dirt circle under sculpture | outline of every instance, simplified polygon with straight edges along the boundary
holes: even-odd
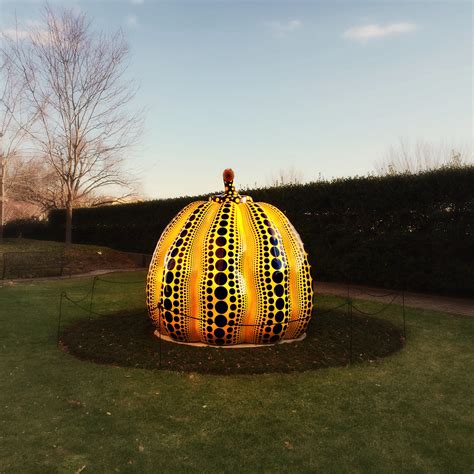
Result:
[[[280,344],[248,349],[227,349],[211,347],[196,347],[179,345],[161,340],[152,335],[155,328],[150,321],[146,312],[133,314],[127,313],[114,314],[80,322],[66,328],[63,332],[60,343],[63,350],[81,359],[104,364],[153,370],[165,369],[181,372],[191,372],[215,374],[233,374],[284,373],[304,371],[349,364],[351,356],[351,321],[346,313],[338,311],[319,315],[315,313],[307,331],[307,336],[303,341],[290,344]],[[404,344],[403,332],[390,322],[372,317],[354,316],[352,322],[352,362],[372,362],[400,350]]]

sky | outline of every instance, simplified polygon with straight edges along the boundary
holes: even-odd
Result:
[[[473,13],[471,2],[331,1],[171,1],[134,0],[56,1],[49,3],[75,8],[84,12],[93,20],[94,28],[107,31],[123,28],[132,49],[128,74],[141,85],[135,101],[136,108],[146,107],[145,130],[138,147],[129,154],[128,162],[141,183],[138,191],[147,198],[160,198],[213,192],[222,188],[221,177],[223,168],[233,167],[238,188],[269,185],[282,170],[293,169],[305,181],[367,174],[372,172],[391,146],[403,139],[408,142],[420,140],[435,144],[441,141],[456,144],[472,143],[472,106]],[[4,30],[13,27],[15,16],[22,25],[39,20],[41,2],[0,0],[0,27]]]

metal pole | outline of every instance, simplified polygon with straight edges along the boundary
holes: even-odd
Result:
[[[352,364],[353,360],[353,315],[352,304],[352,300],[348,299],[348,308],[350,319],[350,364]]]
[[[64,292],[62,292],[60,296],[59,311],[58,317],[57,334],[57,345],[59,345],[60,337],[60,331],[62,315],[62,306],[63,302]]]
[[[159,312],[159,366],[160,370],[162,366],[162,320],[162,312],[159,304],[158,308]]]
[[[91,320],[92,310],[93,301],[95,289],[96,282],[98,278],[96,275],[93,280],[91,292],[91,295],[89,309],[89,321]]]
[[[405,291],[403,288],[402,293],[402,302],[403,320],[403,334],[406,341],[406,322],[405,303]]]
[[[64,258],[65,260],[64,247],[61,251],[60,258],[60,276],[63,276],[64,266]]]

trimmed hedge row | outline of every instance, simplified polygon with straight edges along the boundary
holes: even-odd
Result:
[[[474,166],[458,169],[445,169],[413,175],[402,175],[379,177],[360,177],[247,191],[255,200],[272,203],[285,212],[302,237],[317,279],[354,282],[394,288],[474,295]],[[209,196],[199,196],[75,210],[73,220],[73,238],[75,242],[99,244],[127,251],[152,252],[163,229],[176,213],[188,203]],[[64,210],[55,210],[49,214],[48,236],[58,239],[63,238],[65,215]]]
[[[4,226],[4,236],[7,238],[16,238],[20,237],[44,240],[52,239],[52,231],[47,221],[37,219],[37,218],[23,218],[10,221]]]

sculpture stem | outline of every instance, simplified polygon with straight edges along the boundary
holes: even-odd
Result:
[[[238,194],[235,188],[233,183],[234,177],[234,173],[232,169],[225,169],[223,173],[223,177],[225,188],[225,194],[234,196]]]

